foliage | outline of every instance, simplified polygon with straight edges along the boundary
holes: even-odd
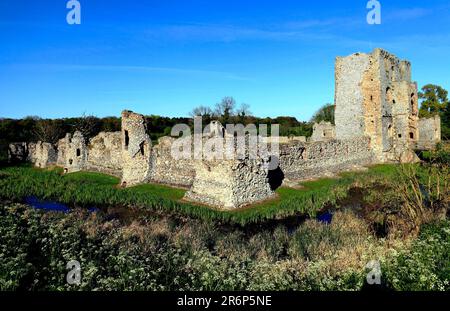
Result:
[[[75,130],[80,132],[83,136],[85,138],[86,142],[91,138],[97,135],[101,130],[101,124],[100,119],[92,115],[88,115],[84,114],[81,117],[76,120],[75,126]]]
[[[65,135],[63,128],[62,122],[59,120],[54,120],[46,119],[48,120],[37,119],[34,130],[34,135],[37,140],[45,142],[53,143],[53,144],[57,143],[60,138]]]
[[[76,210],[68,214],[38,211],[19,204],[1,204],[0,205],[0,290],[258,290],[360,290],[365,282],[365,263],[376,257],[382,261],[382,278],[387,287],[398,290],[448,290],[450,230],[449,221],[425,226],[418,240],[413,242],[411,247],[401,241],[377,239],[372,235],[366,223],[350,211],[337,212],[331,226],[310,219],[290,233],[283,224],[272,228],[259,227],[247,231],[243,228],[211,224],[191,219],[181,219],[164,216],[141,216],[130,220],[111,219],[112,215],[100,212],[92,213]],[[77,259],[81,265],[81,285],[66,284],[66,262]]]
[[[323,106],[317,111],[315,113],[311,119],[311,122],[315,123],[319,123],[322,121],[330,122],[335,125],[335,117],[334,119],[335,113],[335,108],[334,104],[328,103]]]
[[[422,117],[429,117],[437,114],[441,114],[446,108],[448,103],[448,92],[440,86],[431,84],[426,84],[428,85],[423,86],[419,93],[419,97],[422,101],[421,100],[420,115]]]
[[[441,130],[442,138],[446,140],[450,139],[450,102],[448,98],[448,93],[445,89],[440,86],[432,84],[428,84],[423,87],[421,92],[419,92],[419,98],[422,100],[421,105],[419,112],[420,117],[430,117],[436,115],[440,115],[441,119]]]
[[[386,262],[382,267],[388,286],[396,290],[435,290],[448,291],[450,288],[450,222],[446,220],[438,223],[424,225],[417,241],[414,242],[410,250],[401,252],[391,260]]]
[[[449,290],[449,244],[450,224],[448,220],[432,221],[424,219],[420,222],[421,231],[417,241],[412,234],[407,238],[390,234],[379,239],[368,210],[372,209],[386,219],[394,215],[403,220],[402,206],[410,200],[397,190],[397,184],[408,183],[407,175],[398,174],[401,167],[393,165],[377,165],[364,172],[343,173],[339,178],[330,178],[302,183],[300,189],[279,188],[278,199],[234,212],[224,212],[180,202],[184,194],[184,190],[149,184],[126,189],[117,188],[118,179],[104,174],[83,172],[61,175],[61,169],[43,170],[25,166],[0,168],[0,197],[4,200],[0,205],[0,290],[358,290],[365,287],[365,266],[370,260],[381,260],[383,285],[390,289],[401,290]],[[60,201],[74,207],[68,214],[35,210],[21,204],[4,203],[11,200],[18,201],[29,195],[35,195],[42,199]],[[79,286],[66,284],[66,262],[78,259],[82,268],[82,281]],[[425,166],[413,165],[415,177],[421,185],[434,173]],[[330,225],[314,219],[318,211],[333,208],[333,219]],[[92,213],[79,206],[97,206],[101,210]],[[436,187],[430,187],[432,197],[436,198]],[[427,203],[422,209],[433,211]]]

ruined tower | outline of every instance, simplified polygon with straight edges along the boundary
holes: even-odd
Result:
[[[61,148],[61,152],[64,147],[64,154],[65,160],[64,171],[67,173],[81,171],[86,169],[86,163],[88,156],[88,152],[85,139],[81,132],[77,131],[72,135],[69,132],[63,140],[60,140]]]
[[[335,67],[336,82],[335,91],[335,105],[336,139],[346,139],[363,136],[368,136],[371,140],[371,146],[379,162],[389,162],[394,161],[409,162],[414,161],[416,157],[412,150],[418,140],[418,97],[417,84],[411,81],[411,64],[407,61],[402,60],[382,49],[376,49],[370,54],[358,53],[345,57],[337,57]]]
[[[121,115],[122,119],[122,158],[123,162],[122,181],[122,186],[129,186],[134,185],[148,181],[151,176],[151,151],[152,145],[151,140],[147,132],[147,127],[144,115],[135,113],[131,111],[123,111]]]

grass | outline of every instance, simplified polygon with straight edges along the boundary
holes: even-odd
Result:
[[[72,182],[96,186],[101,186],[118,187],[121,180],[117,177],[95,172],[76,172],[64,175],[63,174],[63,178]],[[154,184],[144,184],[128,188],[130,191],[144,195],[148,194],[156,196],[161,198],[173,200],[177,201],[182,199],[186,191],[182,189],[161,185]],[[55,172],[60,172],[59,168],[55,168]]]
[[[132,206],[152,211],[163,211],[192,216],[206,220],[223,221],[242,224],[280,218],[301,214],[313,216],[325,207],[331,205],[335,205],[341,200],[348,196],[348,191],[353,184],[358,181],[362,182],[376,178],[391,178],[395,172],[395,165],[378,165],[370,168],[365,172],[351,172],[341,174],[340,178],[333,179],[329,178],[301,183],[304,188],[298,189],[282,187],[277,190],[278,198],[235,211],[221,211],[206,207],[180,201],[184,195],[185,190],[154,184],[146,184],[124,189],[118,188],[119,178],[99,173],[83,172],[62,175],[59,168],[43,170],[27,166],[8,167],[0,169],[0,198],[21,201],[24,197],[32,195],[44,200],[55,200],[73,206]]]
[[[335,205],[339,201],[347,197],[349,188],[356,182],[364,183],[377,178],[389,179],[394,177],[396,173],[396,165],[381,164],[372,166],[365,172],[345,172],[341,174],[336,178],[322,178],[317,180],[302,182],[298,184],[302,187],[298,189],[292,188],[282,187],[276,190],[278,198],[260,203],[244,209],[231,212],[238,214],[242,217],[247,218],[253,218],[257,215],[267,215],[266,219],[272,215],[276,214],[278,218],[290,216],[299,212],[313,216],[319,211],[327,205]]]
[[[142,184],[144,185],[140,185],[129,188],[131,192],[132,191],[136,193],[141,193],[145,195],[146,194],[150,193],[159,197],[176,201],[178,201],[182,199],[186,191],[187,190],[176,188],[154,184]]]

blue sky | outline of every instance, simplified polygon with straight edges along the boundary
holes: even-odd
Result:
[[[232,96],[240,103],[248,103],[256,116],[294,116],[301,120],[308,120],[321,105],[334,100],[334,58],[360,51],[367,52],[378,46],[412,62],[413,79],[421,86],[427,83],[439,84],[450,90],[450,5],[448,0],[422,1],[380,0],[382,7],[382,25],[370,25],[366,23],[366,0],[331,1],[197,0],[129,0],[125,1],[81,0],[81,25],[67,25],[66,20],[66,0],[0,0],[0,117],[20,118],[29,115],[54,118],[76,116],[86,113],[100,116],[119,115],[122,109],[129,109],[142,113],[169,116],[186,116],[193,107],[200,105],[213,105],[225,96]]]

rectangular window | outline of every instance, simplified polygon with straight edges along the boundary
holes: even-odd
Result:
[[[129,134],[127,130],[124,131],[125,136],[124,138],[125,144],[125,148],[127,151],[129,144]]]

